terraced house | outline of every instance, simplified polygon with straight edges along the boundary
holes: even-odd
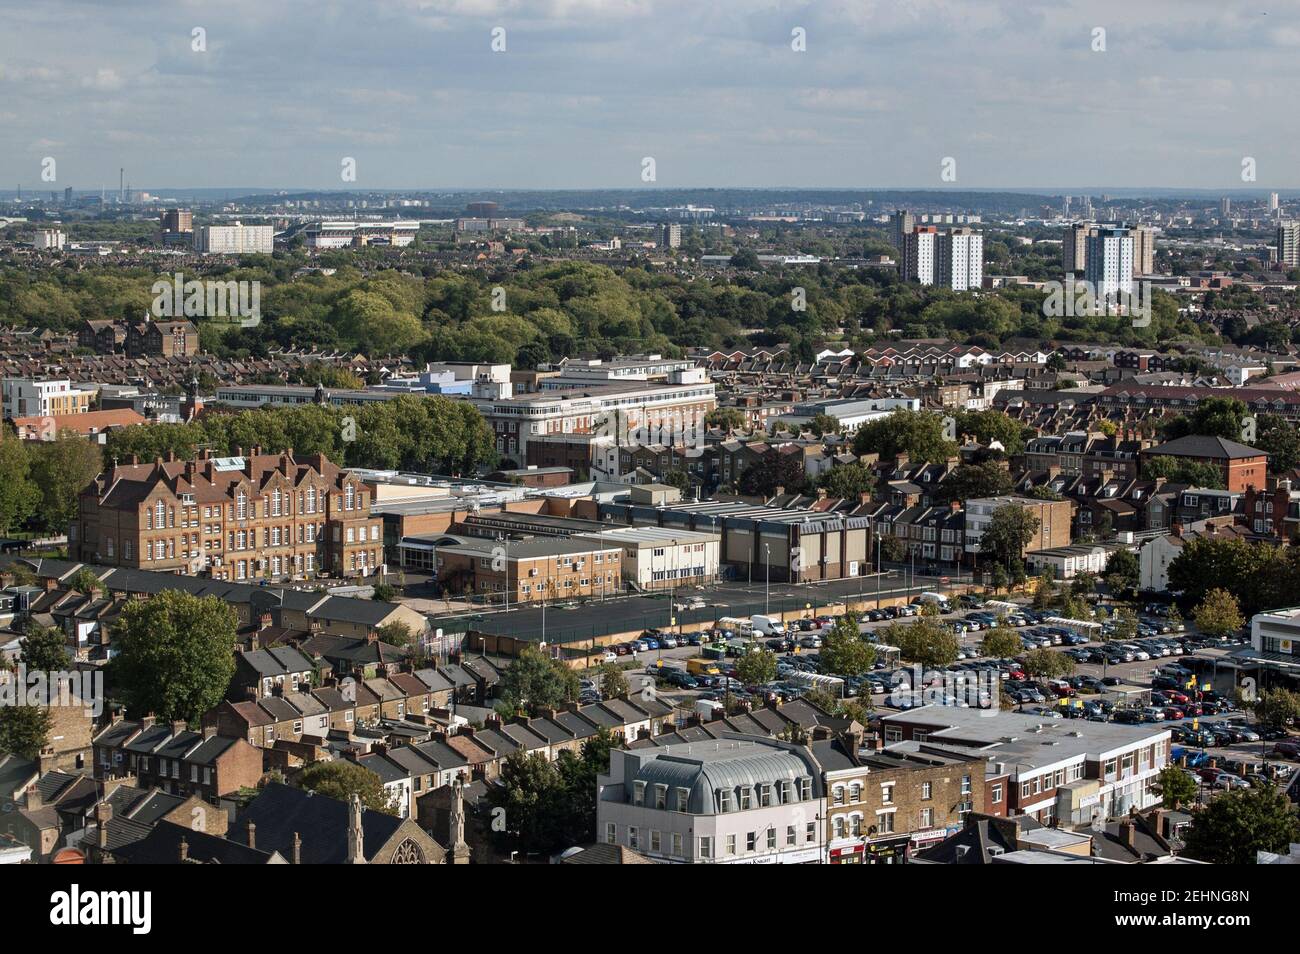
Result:
[[[69,529],[70,557],[112,566],[125,566],[236,581],[310,579],[318,576],[363,577],[372,574],[383,563],[382,522],[369,514],[371,491],[362,481],[318,453],[298,459],[291,448],[280,454],[265,454],[255,447],[248,456],[215,457],[205,451],[191,461],[177,461],[173,455],[146,465],[133,458],[102,473],[79,496],[79,514]]]

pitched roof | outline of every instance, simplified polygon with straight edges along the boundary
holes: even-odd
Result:
[[[256,825],[256,841],[261,847],[278,851],[285,857],[291,857],[295,832],[301,840],[300,859],[302,864],[341,864],[346,861],[349,806],[340,800],[274,782],[267,785],[261,792],[240,814],[232,830],[243,831],[250,820]],[[368,860],[388,841],[402,824],[402,819],[376,811],[362,811],[363,853]]]
[[[1145,453],[1149,456],[1176,456],[1199,457],[1230,460],[1267,456],[1265,451],[1217,436],[1203,435],[1188,435],[1165,443],[1148,448]]]

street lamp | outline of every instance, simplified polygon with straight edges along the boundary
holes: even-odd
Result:
[[[770,614],[770,544],[764,543],[765,559],[765,572],[766,576],[765,587],[765,615]]]

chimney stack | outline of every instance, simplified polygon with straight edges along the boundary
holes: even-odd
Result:
[[[247,844],[250,849],[256,849],[256,827],[254,822],[250,820],[247,823]]]

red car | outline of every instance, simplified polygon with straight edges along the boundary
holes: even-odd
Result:
[[[1168,690],[1163,694],[1172,702],[1181,706],[1192,701],[1186,694],[1176,690]]]
[[[1182,720],[1185,716],[1184,710],[1170,706],[1163,709],[1164,717],[1166,720],[1173,721]]]

